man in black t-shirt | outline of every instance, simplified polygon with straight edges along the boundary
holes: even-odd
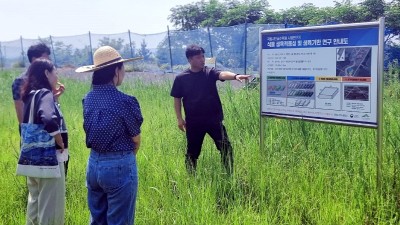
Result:
[[[187,150],[185,163],[189,172],[194,172],[196,168],[197,160],[200,154],[202,145],[206,133],[208,133],[214,141],[217,148],[220,151],[222,162],[229,175],[233,172],[233,155],[232,150],[223,121],[223,111],[216,84],[216,80],[236,80],[241,81],[250,77],[250,75],[243,75],[237,74],[227,71],[220,71],[213,68],[205,67],[204,49],[196,45],[189,45],[186,50],[186,56],[191,67],[184,71],[175,78],[171,92],[171,96],[174,97],[174,106],[179,129],[186,131],[187,145]],[[181,108],[182,108],[182,102],[185,113],[185,119],[183,119]]]

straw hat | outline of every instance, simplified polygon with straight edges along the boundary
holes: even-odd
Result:
[[[143,57],[139,57],[126,59],[123,59],[119,53],[113,48],[109,46],[102,46],[96,50],[93,56],[94,61],[94,65],[90,65],[79,67],[74,71],[79,73],[86,72],[90,72],[95,71],[114,64],[122,62],[126,62],[143,59]]]

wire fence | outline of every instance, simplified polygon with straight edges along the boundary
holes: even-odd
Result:
[[[259,35],[260,30],[280,29],[291,26],[283,24],[244,24],[228,27],[213,27],[187,31],[168,30],[165,32],[154,34],[137,34],[129,31],[125,33],[113,34],[94,34],[90,32],[86,34],[63,37],[58,37],[50,36],[45,38],[31,39],[24,39],[22,36],[19,40],[4,42],[0,42],[0,68],[27,67],[29,64],[26,53],[30,46],[39,42],[43,42],[50,46],[52,51],[51,58],[57,67],[75,67],[86,65],[93,64],[93,52],[99,47],[105,45],[110,45],[120,52],[123,58],[142,56],[144,60],[134,62],[132,65],[132,70],[160,74],[172,72],[173,73],[181,71],[187,67],[187,60],[185,56],[185,49],[188,44],[197,44],[203,47],[206,52],[206,57],[215,57],[216,61],[217,67],[221,69],[228,69],[236,73],[255,74],[259,73]]]

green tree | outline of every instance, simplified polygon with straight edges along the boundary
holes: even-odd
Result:
[[[144,60],[145,61],[149,61],[151,58],[152,54],[148,48],[147,50],[147,45],[144,39],[143,40],[141,44],[141,48],[138,51],[139,56],[142,56]]]
[[[90,46],[88,45],[84,45],[86,46],[82,49],[78,49],[76,48],[73,54],[73,58],[74,60],[73,65],[78,66],[76,67],[87,65],[89,65],[93,63],[91,59],[91,54],[92,54],[90,50]]]
[[[55,61],[57,65],[58,66],[73,65],[73,48],[71,44],[67,45],[60,41],[56,41],[54,44],[54,55]]]
[[[132,42],[132,50],[131,52],[131,48],[130,44],[127,44],[123,45],[122,50],[121,49],[120,53],[123,58],[128,58],[135,57],[136,55],[135,48],[135,44],[136,43]]]
[[[178,6],[171,9],[171,15],[167,17],[173,25],[179,30],[190,30],[207,27],[216,26],[231,26],[246,23],[244,22],[253,23],[263,20],[265,13],[268,9],[269,5],[268,1],[264,0],[245,0],[242,2],[238,0],[220,2],[217,0],[211,0],[207,2],[203,0],[197,2],[181,6]],[[271,11],[267,12],[271,14]]]
[[[218,22],[223,16],[225,13],[227,9],[225,4],[221,3],[217,0],[210,0],[209,3],[204,5],[204,11],[207,16],[204,20],[200,22],[200,26],[203,27],[212,27],[217,26]]]
[[[124,43],[124,39],[120,38],[116,39],[111,39],[108,37],[103,37],[103,38],[99,40],[99,42],[98,47],[105,46],[110,46],[117,50],[121,55],[124,58],[128,58],[135,57],[136,53],[135,52],[135,44],[136,43],[132,42],[132,52],[131,50],[131,46],[129,43],[125,44]]]
[[[336,21],[339,23],[349,23],[362,22],[362,15],[360,7],[353,5],[351,0],[342,0],[344,1],[340,2],[335,1],[335,5],[333,9],[332,20]]]
[[[191,30],[196,29],[200,27],[200,23],[205,20],[207,16],[204,9],[205,9],[205,1],[203,0],[202,1],[181,6],[178,6],[171,9],[171,15],[167,17],[173,25],[175,27],[179,29],[180,30]]]
[[[283,10],[279,13],[283,16],[281,16],[285,21],[286,23],[291,24],[302,26],[319,24],[324,22],[325,16],[321,15],[322,11],[320,11],[318,7],[317,7],[311,3],[302,4],[304,5],[288,8],[290,9]]]
[[[400,0],[393,0],[388,6],[387,8],[385,21],[387,25],[387,26],[390,30],[390,33],[387,39],[388,40],[389,40],[398,35],[400,35],[400,22],[399,24],[400,18]]]
[[[383,16],[384,16],[386,5],[385,1],[383,0],[365,0],[362,2],[358,4],[361,6],[362,17],[363,16],[362,20],[367,22],[368,21],[373,21],[378,19]]]
[[[117,50],[118,51],[122,50],[124,41],[122,38],[115,39],[111,39],[108,37],[103,37],[103,38],[99,40],[99,42],[98,47],[105,46],[110,46]]]
[[[268,8],[266,8],[263,13],[263,17],[259,19],[256,23],[263,24],[276,24],[283,23],[284,20],[283,20],[281,16],[272,9]]]
[[[269,6],[268,1],[262,0],[245,0],[244,2],[236,1],[227,2],[226,5],[227,10],[223,17],[218,21],[217,26],[230,26],[237,25],[245,23],[256,23],[262,20],[265,15],[265,11],[267,11]]]

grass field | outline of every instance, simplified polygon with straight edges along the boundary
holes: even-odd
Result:
[[[372,129],[269,118],[262,119],[266,126],[265,148],[259,148],[259,89],[248,90],[232,88],[228,85],[221,86],[220,90],[225,116],[225,124],[234,149],[235,164],[233,177],[227,177],[220,163],[220,157],[211,139],[207,136],[198,165],[197,177],[188,176],[184,166],[185,136],[177,127],[173,106],[173,100],[169,95],[172,81],[158,82],[148,82],[130,75],[119,89],[138,98],[144,118],[141,149],[138,154],[139,188],[136,212],[136,224],[227,224],[322,224],[400,224],[400,84],[396,78],[400,71],[392,68],[387,74],[384,97],[383,187],[380,195],[376,188],[376,130]],[[0,225],[24,225],[27,193],[25,178],[15,176],[19,144],[17,124],[11,93],[11,82],[18,72],[2,71],[0,75],[0,151],[1,155],[0,166]],[[71,158],[67,184],[66,224],[88,224],[89,213],[86,202],[85,171],[89,151],[85,145],[85,137],[82,125],[82,112],[81,99],[90,88],[90,80],[59,75],[67,90],[60,100],[69,131]]]

